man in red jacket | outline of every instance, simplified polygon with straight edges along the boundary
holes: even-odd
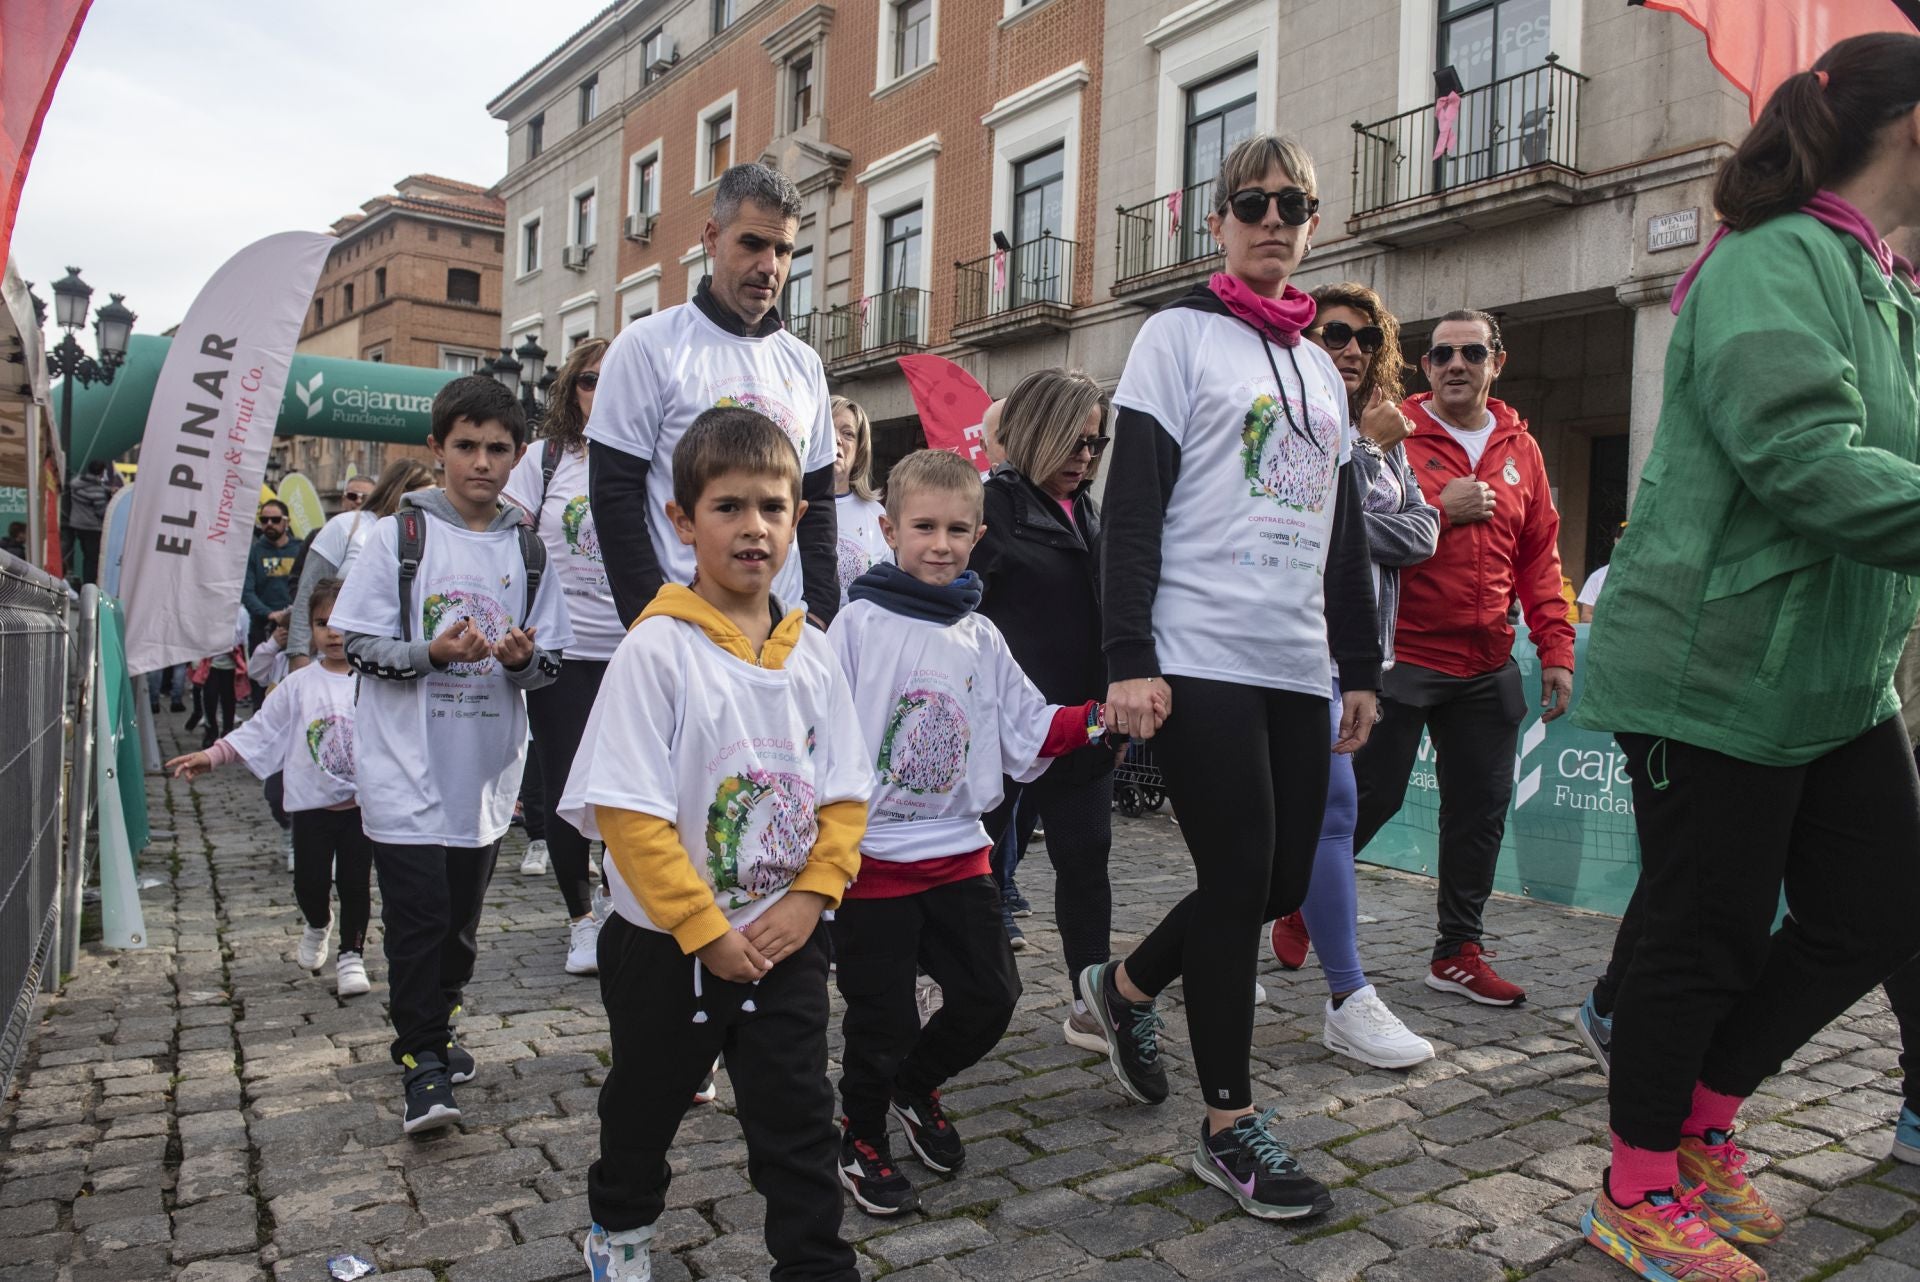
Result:
[[[1442,514],[1438,549],[1431,559],[1402,570],[1395,665],[1383,675],[1380,722],[1354,762],[1359,793],[1355,850],[1361,849],[1402,804],[1424,727],[1432,734],[1440,794],[1438,936],[1426,984],[1489,1005],[1516,1005],[1526,993],[1494,972],[1481,951],[1483,909],[1491,891],[1512,790],[1516,736],[1526,710],[1508,619],[1511,601],[1521,601],[1542,666],[1542,720],[1553,720],[1565,712],[1571,696],[1574,632],[1567,619],[1557,544],[1559,523],[1540,451],[1520,416],[1489,393],[1506,360],[1496,320],[1484,312],[1461,310],[1442,316],[1421,366],[1434,391],[1409,398],[1401,408],[1414,427],[1404,445],[1413,474]]]

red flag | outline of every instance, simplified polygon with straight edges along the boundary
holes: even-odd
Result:
[[[0,258],[7,252],[28,167],[52,94],[74,45],[91,0],[0,0],[0,202]]]
[[[981,424],[992,398],[966,370],[946,358],[930,354],[915,354],[897,358],[905,376],[929,447],[959,453],[984,474],[990,468],[981,439]]]
[[[1885,33],[1920,34],[1911,6],[1896,0],[1638,0],[1647,7],[1677,14],[1706,34],[1710,59],[1726,78],[1750,95],[1750,119],[1755,120],[1777,86],[1789,76],[1808,69],[1822,53],[1839,41],[1860,34]]]

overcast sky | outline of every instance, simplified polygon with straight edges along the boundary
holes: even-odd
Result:
[[[29,171],[11,249],[20,270],[51,307],[49,284],[76,263],[102,306],[109,291],[123,293],[139,318],[135,332],[155,334],[180,321],[201,284],[232,253],[261,236],[290,229],[322,230],[410,172],[429,172],[485,185],[501,177],[507,153],[503,128],[484,105],[603,7],[607,0],[274,0],[95,0],[51,105]]]

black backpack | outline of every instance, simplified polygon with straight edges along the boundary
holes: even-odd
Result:
[[[553,437],[546,437],[543,443],[541,463],[541,485],[539,501],[531,514],[531,528],[537,533],[551,484],[561,457],[560,441]]]
[[[413,618],[410,599],[412,586],[418,572],[424,548],[427,520],[419,508],[403,507],[396,513],[400,626],[402,641],[413,641]],[[523,523],[515,527],[526,574],[526,608],[530,616],[547,563],[546,549],[533,528]]]

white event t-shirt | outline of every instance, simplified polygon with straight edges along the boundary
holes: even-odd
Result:
[[[785,329],[759,339],[729,334],[689,302],[635,321],[620,331],[602,358],[594,406],[587,429],[589,440],[649,461],[647,521],[653,547],[666,581],[690,585],[696,570],[694,549],[681,543],[664,510],[672,497],[672,456],[678,443],[699,413],[718,406],[743,406],[763,413],[782,429],[797,450],[803,475],[833,465],[836,447],[824,369],[816,352]],[[774,596],[788,610],[805,605],[801,557],[791,553],[773,585]]]
[[[317,661],[292,672],[270,690],[259,712],[225,738],[253,774],[263,779],[279,771],[284,777],[284,808],[290,812],[330,809],[356,800],[355,739],[355,677],[351,672],[331,673]]]
[[[1596,605],[1606,580],[1610,564],[1602,565],[1589,575],[1577,597],[1577,605],[1590,608]]]
[[[1470,472],[1477,472],[1477,467],[1491,437],[1495,421],[1491,411],[1487,411],[1484,425],[1479,430],[1469,431],[1455,426],[1439,417],[1433,410],[1430,403],[1422,401],[1420,407],[1434,423],[1444,429],[1462,448],[1468,456]]]
[[[313,538],[309,551],[310,555],[322,557],[336,567],[333,576],[344,579],[372,531],[376,518],[369,512],[357,510],[338,514],[328,520]]]
[[[1180,449],[1180,469],[1163,524],[1160,581],[1153,608],[1153,636],[1162,672],[1325,696],[1330,687],[1331,669],[1324,615],[1324,579],[1340,466],[1349,460],[1352,439],[1344,385],[1327,353],[1313,342],[1271,349],[1272,365],[1254,329],[1232,317],[1180,306],[1153,314],[1135,337],[1113,403],[1154,417]],[[1292,426],[1276,397],[1275,368],[1281,377]]]
[[[749,923],[779,900],[806,865],[817,839],[819,809],[839,801],[866,801],[872,785],[866,749],[855,724],[849,686],[823,635],[807,627],[781,669],[765,669],[726,652],[691,622],[660,615],[643,619],[626,635],[609,666],[556,812],[590,838],[601,839],[594,807],[607,806],[668,820],[718,905],[736,929]],[[659,932],[610,855],[603,864],[615,911],[634,925]]]
[[[877,563],[892,560],[893,556],[880,525],[880,518],[884,513],[884,505],[875,500],[864,499],[850,492],[836,497],[837,538],[838,542],[837,569],[840,608],[844,609],[848,603],[847,593],[851,583]]]
[[[1052,761],[1038,757],[1056,711],[1025,676],[993,622],[974,612],[949,625],[901,616],[870,600],[851,602],[833,621],[827,636],[852,682],[854,705],[863,737],[870,747],[875,778],[862,854],[898,863],[974,853],[992,844],[980,818],[1001,802],[1005,774],[1024,784],[1040,777]]]
[[[525,699],[491,656],[405,681],[366,677],[359,682],[356,723],[363,830],[375,842],[469,848],[484,847],[506,834],[521,779],[527,739]],[[561,654],[573,643],[560,584],[550,567],[529,610],[519,537],[512,527],[478,533],[426,514],[423,553],[409,603],[415,641],[430,641],[465,617],[494,643],[513,627],[533,624],[539,648]],[[401,636],[396,517],[378,521],[333,609],[332,628],[391,639]]]
[[[557,573],[565,596],[574,642],[563,657],[602,661],[610,659],[625,632],[614,604],[589,501],[587,450],[562,451],[543,499],[541,487],[545,443],[537,441],[528,449],[508,479],[502,497],[532,515],[538,510],[538,533],[548,552],[550,572]]]

